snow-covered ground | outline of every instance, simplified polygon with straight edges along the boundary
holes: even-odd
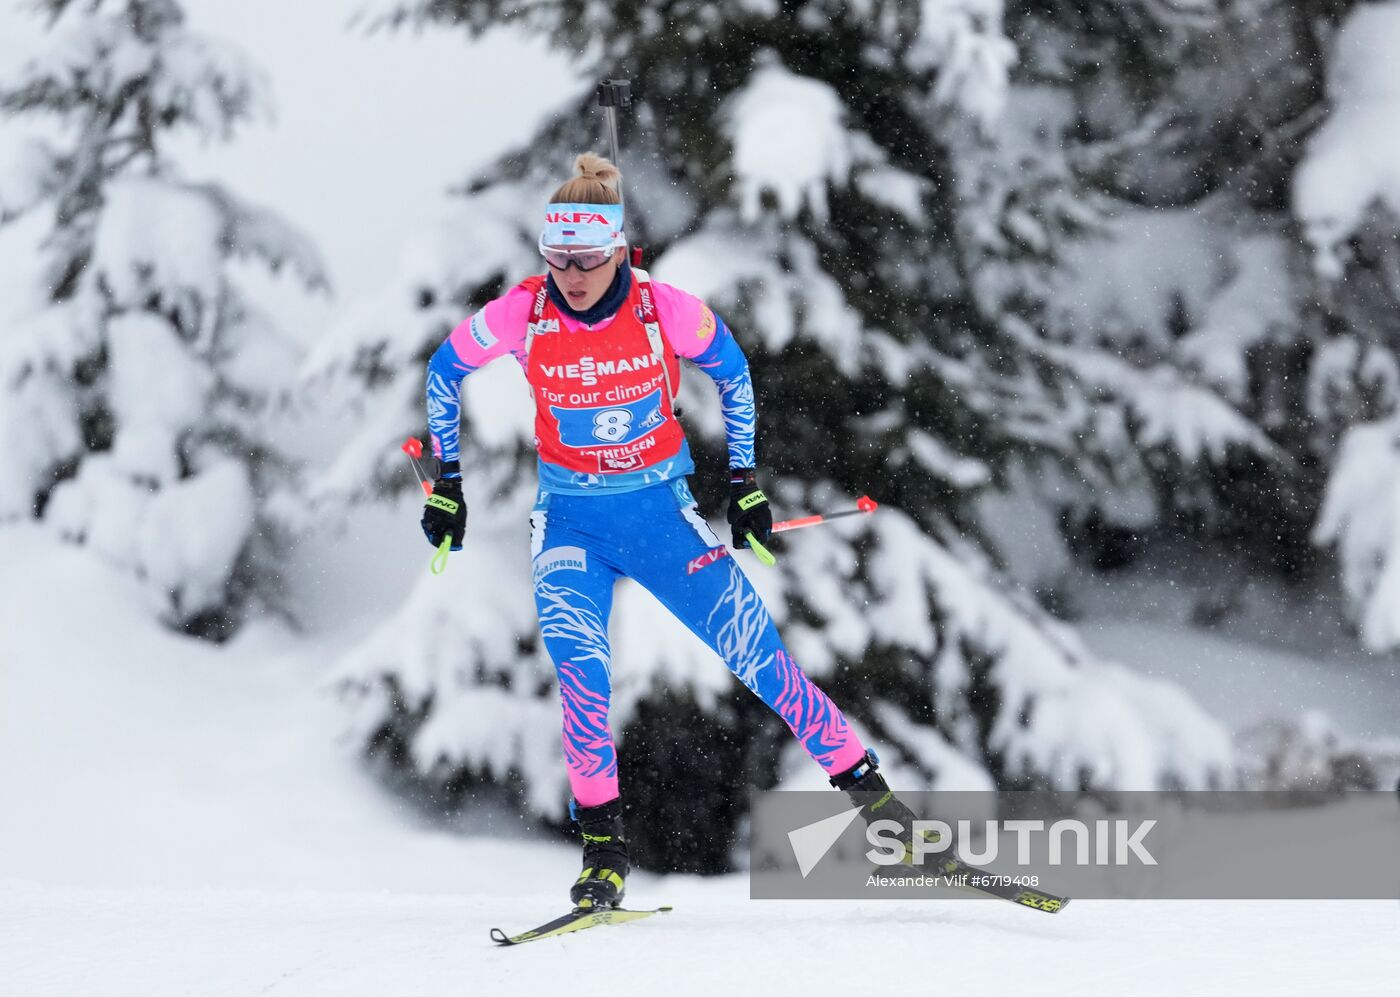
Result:
[[[580,991],[610,994],[796,993],[818,986],[821,993],[922,992],[968,995],[1045,992],[1099,995],[1392,995],[1396,970],[1394,905],[1328,903],[1307,906],[1122,902],[1082,903],[1054,921],[990,902],[868,906],[746,902],[740,884],[729,882],[710,889],[666,889],[678,910],[646,922],[501,950],[485,937],[491,924],[517,925],[537,919],[545,896],[498,898],[391,893],[23,889],[0,900],[8,961],[17,965],[0,983],[4,994],[211,995],[549,994]]]
[[[1400,971],[1400,903],[1078,902],[1055,918],[994,902],[840,903],[749,901],[746,879],[636,876],[629,886],[634,905],[675,904],[672,915],[516,949],[496,949],[489,928],[523,929],[559,912],[577,862],[575,849],[507,827],[469,838],[448,834],[384,793],[336,741],[341,719],[322,687],[327,648],[355,639],[354,619],[365,606],[346,605],[342,625],[300,636],[260,623],[222,651],[171,635],[145,620],[134,583],[98,567],[81,551],[57,548],[36,528],[0,531],[0,564],[24,568],[0,573],[0,995],[327,995],[549,993],[577,985],[617,994],[711,994],[721,988],[862,992],[871,987],[973,994],[1068,988],[1087,994],[1389,994]]]

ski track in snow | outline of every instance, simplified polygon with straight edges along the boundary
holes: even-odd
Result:
[[[749,901],[743,875],[714,878],[636,876],[628,885],[633,906],[676,905],[673,914],[507,950],[490,943],[488,929],[524,930],[559,914],[577,865],[576,849],[508,830],[468,838],[435,830],[382,792],[358,767],[353,750],[336,744],[337,711],[321,690],[316,642],[258,624],[224,651],[171,635],[147,621],[134,585],[28,526],[0,531],[0,563],[26,566],[0,576],[0,997],[170,997],[184,995],[556,994],[560,988],[595,985],[611,994],[713,994],[720,990],[863,992],[874,984],[907,992],[974,994],[1050,990],[1113,995],[1395,994],[1400,903],[1327,903],[1079,901],[1054,918],[994,901],[828,903]]]
[[[783,992],[820,984],[825,992],[862,992],[874,981],[906,991],[969,994],[1067,990],[1088,994],[1393,994],[1397,959],[1393,943],[1397,911],[1391,902],[1303,904],[1080,901],[1054,919],[992,901],[873,905],[749,902],[737,877],[706,884],[661,882],[647,898],[675,901],[676,911],[633,925],[597,928],[575,936],[502,950],[488,940],[489,927],[520,930],[554,914],[559,891],[507,898],[301,891],[105,890],[9,885],[0,898],[3,995],[92,994],[110,995],[243,994],[355,995],[479,993],[546,994],[591,978],[609,994],[706,994],[735,989]],[[544,876],[521,862],[521,876]]]

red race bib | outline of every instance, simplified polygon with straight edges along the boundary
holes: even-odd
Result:
[[[642,272],[634,270],[628,298],[605,328],[568,330],[546,291],[544,276],[530,278],[526,283],[535,293],[528,338],[526,375],[536,404],[535,437],[541,459],[574,472],[606,474],[638,471],[676,456],[684,440],[683,431],[673,412],[673,389],[679,382],[679,360],[660,337],[650,283]]]

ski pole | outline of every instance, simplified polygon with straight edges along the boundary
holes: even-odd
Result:
[[[423,450],[421,441],[415,437],[410,437],[401,445],[401,449],[410,461],[420,485],[425,494],[431,501],[433,494],[433,482],[429,479],[419,463]],[[441,575],[446,568],[452,540],[450,531],[440,543],[430,564],[430,572],[435,575]]]
[[[622,164],[617,122],[617,108],[630,108],[632,101],[630,86],[630,80],[623,79],[602,80],[597,87],[596,96],[598,106],[604,108],[609,136],[610,150],[613,164],[621,170]],[[632,244],[630,254],[630,261],[633,266],[641,268],[644,257],[644,247]],[[620,181],[617,190],[620,205],[625,207],[625,198]]]
[[[879,504],[868,496],[862,496],[857,502],[857,508],[813,515],[782,521],[774,524],[770,533],[777,533],[819,525],[841,518],[872,513],[878,508]],[[753,533],[749,532],[746,537],[753,552],[761,563],[770,567],[776,564],[776,559],[757,539]]]
[[[775,523],[772,528],[772,533],[779,533],[823,524],[839,518],[873,513],[880,505],[867,495],[859,498],[855,509],[851,509],[796,518]]]
[[[630,79],[611,79],[600,81],[596,93],[598,105],[604,109],[608,127],[612,162],[620,171],[622,167],[616,115],[617,108],[631,107]],[[619,204],[626,206],[620,183],[618,188]]]
[[[421,441],[415,437],[410,437],[401,445],[401,449],[410,461],[420,485],[425,494],[431,497],[433,489],[431,480],[427,477],[418,461],[422,457],[423,449]]]

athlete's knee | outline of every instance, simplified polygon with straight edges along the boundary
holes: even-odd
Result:
[[[724,590],[698,616],[698,629],[735,674],[748,686],[755,677],[754,670],[781,648],[781,639],[766,606],[748,579],[731,564]]]
[[[760,694],[768,705],[783,719],[810,755],[827,771],[836,771],[862,754],[865,748],[840,709],[811,679],[785,651],[779,650],[775,656],[771,679]]]
[[[591,699],[600,698],[605,704],[611,697],[609,662],[560,655],[555,661],[555,668],[561,695],[584,697]]]
[[[580,730],[601,733],[606,733],[611,691],[606,668],[565,659],[556,665],[561,702],[567,728],[572,726]]]

